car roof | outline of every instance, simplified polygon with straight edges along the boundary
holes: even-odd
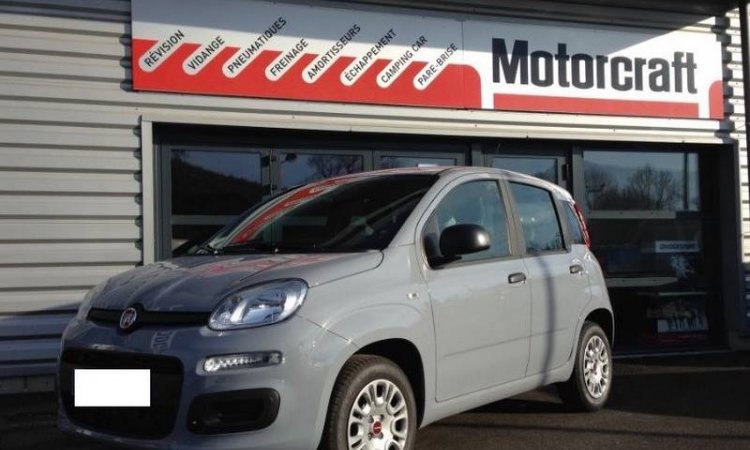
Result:
[[[564,200],[572,201],[572,197],[569,192],[558,185],[542,179],[528,175],[508,170],[498,168],[475,166],[430,166],[428,167],[410,167],[390,169],[383,169],[369,172],[365,172],[370,176],[385,175],[414,174],[426,174],[437,175],[441,178],[457,178],[462,176],[478,174],[485,174],[498,175],[510,181],[515,181],[539,186],[551,191]]]

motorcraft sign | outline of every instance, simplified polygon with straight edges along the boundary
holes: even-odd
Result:
[[[210,2],[195,0],[133,0],[132,53],[135,90],[318,101],[450,108],[711,119],[723,117],[722,48],[712,32],[623,28],[555,22],[538,22],[496,18],[480,20],[267,2],[250,0],[218,0]]]

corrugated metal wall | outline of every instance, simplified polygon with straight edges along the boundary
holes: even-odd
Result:
[[[739,9],[735,9],[728,12],[726,16],[729,22],[727,32],[729,39],[725,45],[730,57],[727,64],[732,76],[727,82],[730,91],[727,100],[730,106],[728,118],[734,126],[731,136],[736,143],[739,165],[739,185],[742,241],[742,255],[745,280],[744,305],[740,305],[736,310],[744,317],[739,317],[741,334],[744,325],[744,332],[750,331],[750,185],[749,181],[745,94],[743,78],[743,61],[746,57],[743,53],[741,30],[741,22],[742,18]]]
[[[635,140],[702,142],[719,142],[713,122],[705,121],[596,117],[584,118],[568,115],[451,111],[347,105],[345,115],[337,105],[328,104],[176,95],[132,92],[130,76],[130,3],[125,0],[0,0],[0,392],[50,386],[22,384],[30,381],[1,377],[50,373],[54,366],[61,332],[88,288],[106,278],[142,262],[140,116],[203,123],[414,133]],[[522,10],[509,10],[510,0],[492,6],[442,5],[442,9],[571,19],[585,12],[590,21],[650,24],[667,28],[686,25],[708,33],[725,28],[727,21],[722,18],[621,11],[581,7],[554,10],[554,2],[527,2]],[[730,13],[728,78],[735,112],[731,119],[743,124],[741,69],[735,56],[740,55],[738,18]],[[742,142],[741,161],[746,161],[743,131],[731,135]],[[743,191],[747,190],[747,165],[742,166]],[[744,193],[745,230],[750,230]]]
[[[133,107],[118,107],[107,102],[105,92],[128,84],[130,7],[127,1],[94,0],[40,2],[22,1],[0,2],[0,375],[49,374],[58,352],[60,335],[88,288],[109,276],[124,271],[140,262],[139,152],[138,117]],[[17,379],[0,380],[0,391],[48,388],[49,384]],[[77,98],[66,89],[74,87],[102,93],[98,100]]]
[[[726,13],[727,25],[724,43],[727,54],[726,88],[726,101],[727,121],[731,130],[729,135],[734,144],[737,153],[740,207],[741,252],[746,280],[744,284],[745,291],[740,300],[744,304],[725,306],[727,326],[730,335],[745,334],[750,328],[750,291],[748,291],[748,282],[747,267],[750,262],[750,192],[748,174],[748,155],[744,83],[743,76],[743,62],[744,58],[741,31],[741,15],[739,9],[734,9]]]
[[[743,262],[750,263],[750,192],[748,174],[747,131],[746,126],[745,94],[743,79],[743,51],[741,37],[741,19],[739,9],[735,9],[727,13],[728,27],[726,31],[727,39],[725,43],[728,54],[727,69],[729,77],[727,81],[728,89],[727,103],[728,119],[732,124],[731,138],[735,142],[738,153],[741,207],[742,230],[743,236]]]

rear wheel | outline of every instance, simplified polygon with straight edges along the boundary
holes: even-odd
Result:
[[[413,450],[416,436],[416,402],[408,379],[402,370],[390,360],[375,355],[355,355],[346,363],[337,380],[331,399],[321,448],[333,450],[345,449],[350,450]]]
[[[585,322],[581,332],[576,355],[574,370],[570,377],[566,382],[558,384],[558,391],[562,400],[574,410],[585,411],[595,411],[601,409],[607,401],[610,395],[613,376],[611,349],[607,336],[599,325],[593,322]]]

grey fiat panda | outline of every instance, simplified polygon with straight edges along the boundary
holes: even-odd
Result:
[[[556,384],[563,400],[579,411],[601,409],[612,389],[613,316],[602,272],[590,249],[583,217],[569,194],[562,188],[532,177],[497,169],[456,167],[385,170],[333,178],[298,187],[253,208],[185,256],[136,268],[93,287],[65,332],[59,361],[60,427],[66,431],[132,447],[238,449],[414,449],[418,428],[445,417],[548,384]],[[147,407],[76,406],[76,373],[95,369],[141,369],[149,373],[150,401]]]

